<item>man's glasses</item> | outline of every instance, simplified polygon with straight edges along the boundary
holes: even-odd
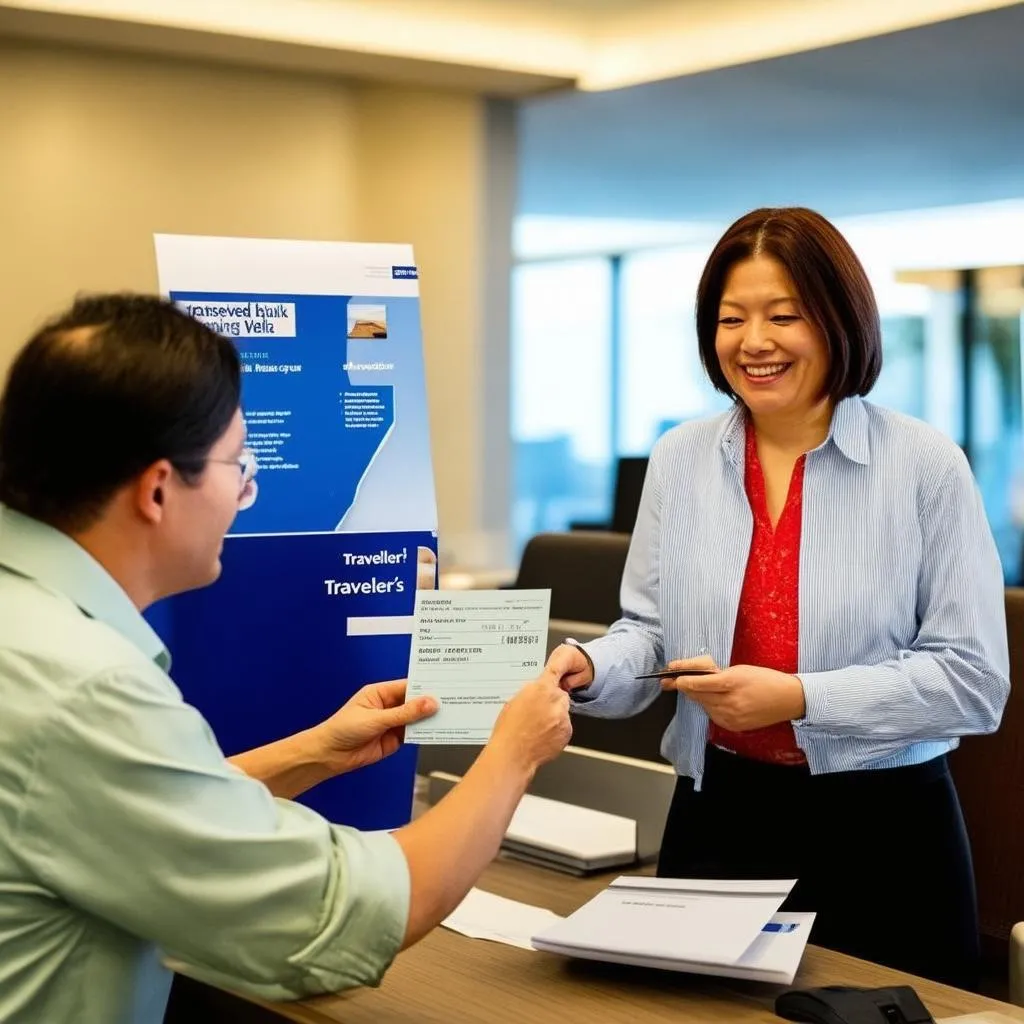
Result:
[[[253,451],[247,448],[235,459],[221,459],[207,458],[206,462],[228,465],[234,465],[238,467],[241,475],[241,480],[238,500],[239,510],[244,511],[251,507],[255,502],[258,490],[255,479],[258,469],[257,459]]]

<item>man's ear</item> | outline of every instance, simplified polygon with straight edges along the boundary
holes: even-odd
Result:
[[[148,467],[137,479],[134,488],[134,506],[139,515],[146,521],[155,525],[161,521],[164,516],[168,491],[174,470],[169,461],[161,460]]]

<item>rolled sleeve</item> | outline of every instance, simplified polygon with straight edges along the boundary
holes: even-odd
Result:
[[[295,957],[296,964],[321,978],[325,990],[331,991],[357,984],[377,985],[401,947],[407,926],[410,897],[410,878],[405,856],[397,840],[386,832],[362,833],[354,829],[332,826],[335,859],[346,863],[347,871],[343,892],[331,893],[325,903],[323,921],[318,924],[313,942]]]
[[[33,873],[66,901],[185,962],[192,974],[217,985],[270,1000],[288,999],[378,983],[401,945],[406,928],[410,886],[407,864],[396,839],[385,833],[365,833],[332,824],[300,804],[274,798],[265,787],[227,763],[203,717],[183,701],[173,684],[154,667],[153,672],[111,672],[83,682],[33,737],[36,765],[16,828],[13,847]]]
[[[207,950],[164,948],[173,956],[183,960],[192,976],[222,987],[237,989],[270,1000],[292,999],[355,987],[378,985],[402,945],[407,925],[410,886],[407,864],[399,843],[388,833],[366,833],[330,825],[330,858],[341,870],[329,870],[328,889],[319,907],[313,908],[306,923],[294,910],[277,918],[285,924],[295,914],[296,922],[290,938],[276,952],[273,943],[259,943],[264,955],[255,956],[242,950],[242,956],[221,961]],[[295,949],[293,943],[304,933],[312,937],[306,946]],[[257,927],[273,923],[256,921]]]

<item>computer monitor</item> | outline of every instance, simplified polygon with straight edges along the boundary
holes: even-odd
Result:
[[[649,459],[645,456],[619,457],[617,466],[610,529],[615,532],[632,533],[635,525]]]

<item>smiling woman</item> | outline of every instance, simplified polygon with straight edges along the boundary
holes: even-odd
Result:
[[[773,353],[772,344],[791,334],[823,356],[821,387],[835,401],[850,395],[867,395],[877,379],[882,367],[881,332],[876,302],[863,267],[845,239],[831,223],[811,210],[797,209],[753,211],[730,227],[711,253],[697,290],[697,326],[702,363],[716,389],[743,398],[736,388],[737,374],[730,375],[731,351],[747,343],[747,362],[764,364],[764,357]]]
[[[635,716],[664,689],[678,692],[677,710],[661,748],[680,776],[662,841],[658,873],[673,877],[797,878],[786,909],[816,912],[813,941],[857,956],[965,987],[974,985],[979,946],[970,850],[946,757],[961,736],[997,729],[1009,689],[1002,567],[964,454],[946,437],[918,421],[865,401],[882,368],[879,316],[868,278],[848,243],[826,219],[807,209],[761,209],[738,220],[714,247],[697,288],[697,331],[700,356],[713,386],[734,400],[733,410],[712,419],[687,423],[664,434],[653,450],[622,585],[622,618],[599,641],[556,648],[550,660],[579,713],[611,718]],[[641,679],[668,662],[676,678]],[[882,840],[898,822],[900,842]]]
[[[809,320],[797,294],[797,290],[783,266],[771,256],[760,255],[738,263],[729,274],[720,304],[721,310],[715,341],[717,359],[731,391],[740,398],[749,409],[762,415],[787,410],[794,414],[810,412],[825,401],[824,386],[829,367],[828,349],[821,331]]]
[[[831,223],[811,210],[755,210],[732,225],[712,251],[698,287],[697,322],[700,356],[713,385],[745,406],[755,433],[770,523],[773,529],[782,514],[795,472],[803,473],[802,454],[820,445],[828,436],[835,404],[848,397],[867,394],[880,374],[882,362],[881,331],[876,303],[865,271],[845,239]]]

